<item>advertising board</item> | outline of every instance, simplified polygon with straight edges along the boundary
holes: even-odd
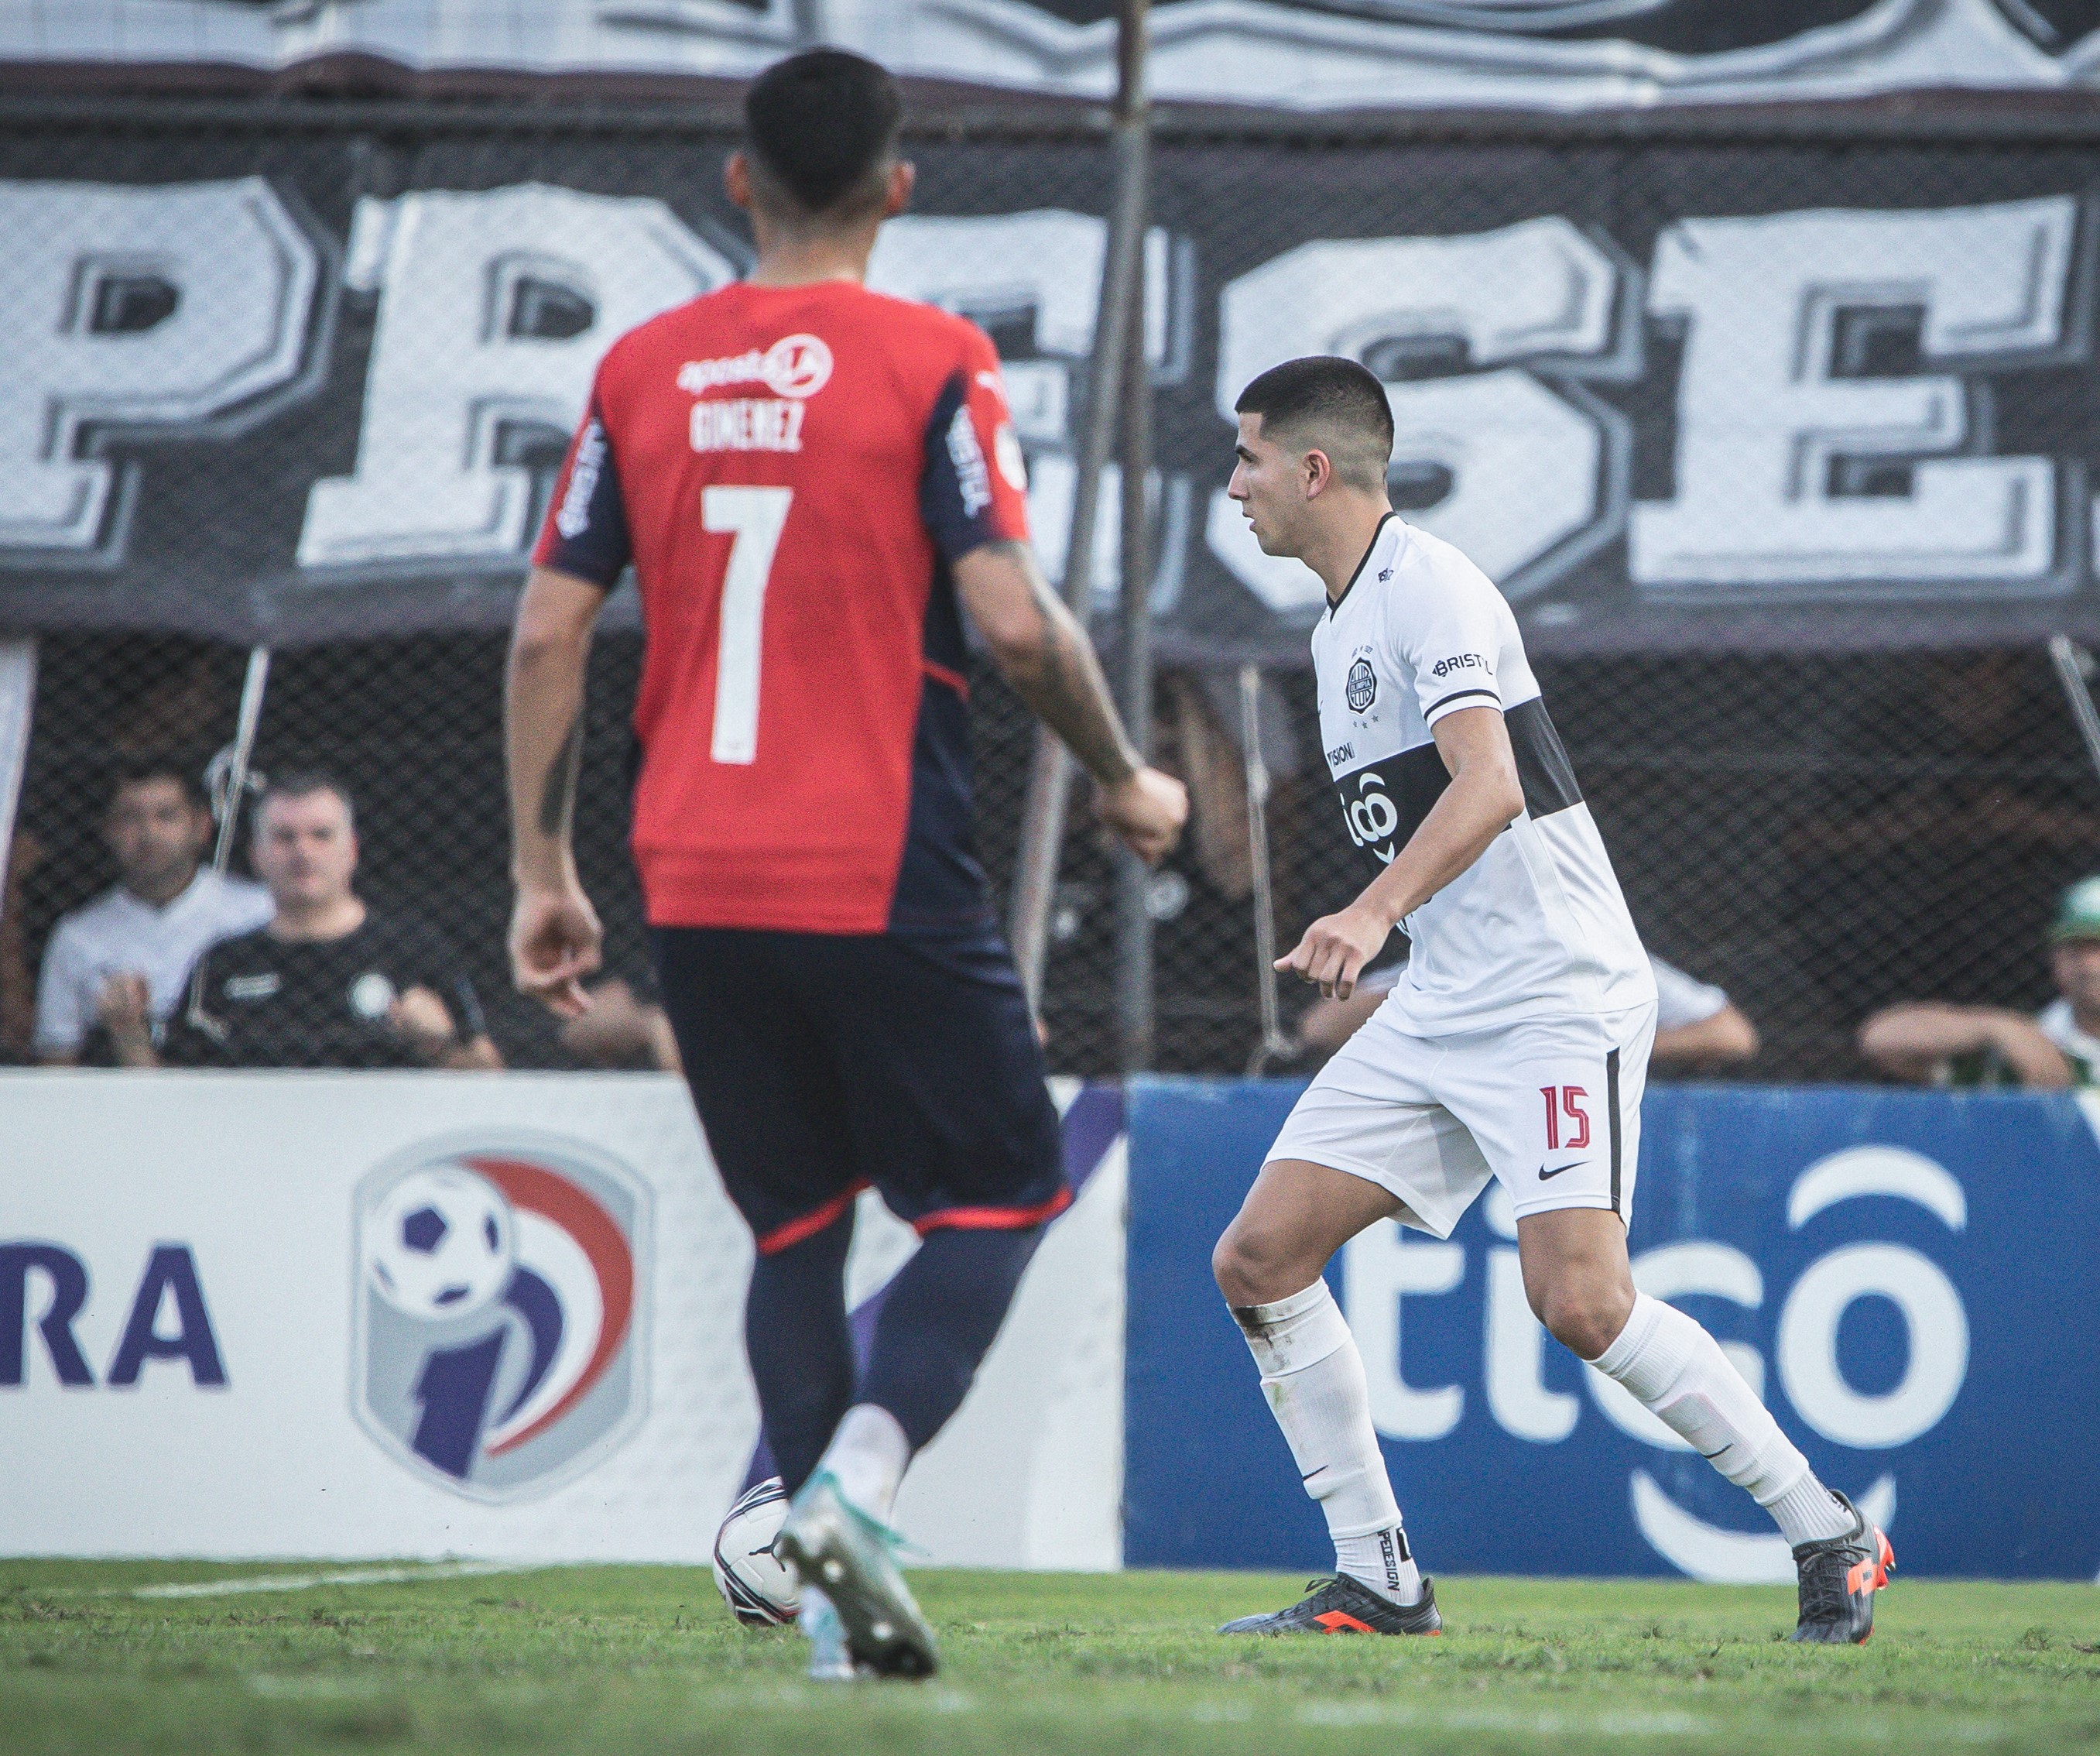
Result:
[[[0,1077],[7,1128],[0,1230],[0,1553],[702,1561],[752,1464],[759,1423],[741,1337],[749,1236],[722,1192],[682,1084],[651,1076],[35,1073]],[[968,1406],[919,1461],[898,1522],[931,1558],[1005,1565],[1114,1566],[1118,1559],[1122,1175],[1119,1095],[1060,1087],[1081,1197],[1048,1235]],[[865,1196],[847,1281],[862,1334],[915,1237]]]
[[[2100,1388],[2100,1351],[2090,1316],[2100,1298],[2100,1153],[2089,1114],[2072,1096],[1657,1086],[1648,1090],[1630,1238],[1636,1281],[1705,1321],[1829,1484],[1849,1493],[1887,1528],[1906,1574],[2091,1578],[2100,1567],[2100,1468],[2087,1441]],[[1383,1223],[1348,1245],[1330,1274],[1365,1359],[1374,1415],[1412,1540],[1427,1570],[1552,1574],[1687,1574],[1712,1581],[1791,1581],[1789,1553],[1762,1511],[1619,1390],[1545,1335],[1526,1308],[1507,1201],[1493,1191],[1445,1241]],[[1130,1564],[1303,1568],[1326,1564],[1325,1530],[1265,1406],[1245,1345],[1209,1280],[1209,1248],[1237,1207],[1299,1087],[1282,1082],[1227,1085],[1154,1081],[1133,1086],[1125,1549]]]

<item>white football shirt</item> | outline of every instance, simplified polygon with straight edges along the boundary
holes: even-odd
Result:
[[[194,960],[212,944],[267,924],[275,913],[269,891],[258,883],[224,876],[208,867],[200,870],[186,889],[165,905],[155,906],[118,885],[56,923],[45,952],[38,986],[34,1044],[39,1051],[77,1051],[98,1016],[101,989],[108,976],[125,972],[146,977],[152,1018],[164,1020],[179,1003]]]
[[[1467,870],[1400,922],[1411,943],[1407,966],[1387,1004],[1405,1029],[1426,1037],[1480,1029],[1533,1018],[1612,1012],[1654,1002],[1657,988],[1603,843],[1526,659],[1515,618],[1494,585],[1457,549],[1388,514],[1341,598],[1324,613],[1312,637],[1323,747],[1352,839],[1378,870],[1396,856],[1449,782],[1431,729],[1446,713],[1489,705],[1503,712],[1524,791],[1526,808]]]

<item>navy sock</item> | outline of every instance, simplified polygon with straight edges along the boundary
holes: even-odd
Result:
[[[748,1355],[760,1400],[765,1438],[788,1492],[796,1493],[811,1474],[854,1396],[854,1362],[845,1297],[845,1265],[854,1228],[851,1206],[833,1224],[784,1250],[756,1258],[747,1301],[746,1341]]]
[[[898,1419],[915,1452],[929,1442],[959,1407],[985,1354],[995,1338],[1021,1276],[1041,1236],[1040,1227],[1025,1230],[938,1230],[931,1232],[889,1288],[877,1324],[868,1369],[856,1400],[884,1407]]]

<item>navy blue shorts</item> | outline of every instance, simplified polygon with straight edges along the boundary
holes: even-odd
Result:
[[[1009,955],[996,934],[932,939],[890,934],[845,936],[722,928],[672,927],[653,931],[662,996],[711,1150],[730,1197],[750,1225],[761,1254],[780,1251],[829,1226],[867,1186],[922,1234],[942,1227],[1024,1229],[1041,1223],[1068,1205],[1057,1117],[1026,999]]]

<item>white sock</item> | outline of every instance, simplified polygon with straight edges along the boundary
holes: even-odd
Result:
[[[1855,1520],[1811,1470],[1805,1468],[1797,1484],[1764,1504],[1792,1546],[1850,1534]]]
[[[870,1403],[852,1406],[840,1422],[817,1467],[833,1474],[845,1497],[854,1507],[885,1524],[889,1522],[902,1478],[911,1457],[911,1445],[900,1424],[889,1411]]]
[[[1692,1319],[1658,1300],[1640,1294],[1619,1338],[1592,1364],[1617,1382],[1772,1515],[1791,1545],[1844,1535],[1853,1521],[1814,1475],[1805,1459],[1706,1331]]]
[[[1365,1536],[1335,1538],[1338,1572],[1345,1572],[1401,1605],[1412,1605],[1422,1596],[1421,1578],[1403,1528],[1397,1523]]]
[[[1338,1568],[1403,1605],[1419,1601],[1421,1576],[1410,1551],[1371,1419],[1363,1365],[1352,1336],[1324,1280],[1276,1303],[1233,1309],[1262,1374],[1262,1387],[1295,1457],[1308,1494],[1320,1504],[1335,1546]]]

